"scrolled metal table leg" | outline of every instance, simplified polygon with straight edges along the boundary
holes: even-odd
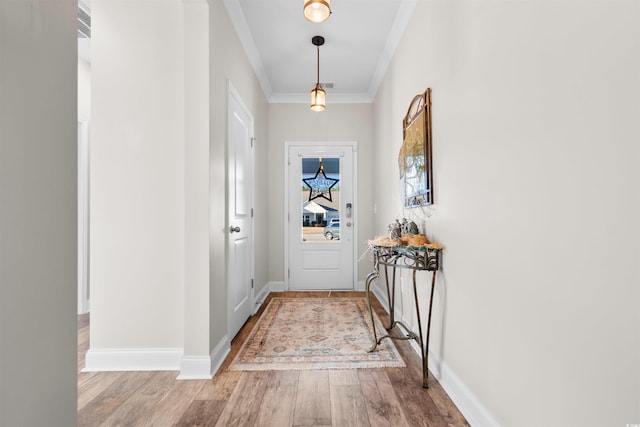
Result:
[[[430,300],[429,305],[427,326],[425,347],[423,363],[423,387],[428,389],[428,357],[429,345],[430,331],[433,300],[435,285],[436,277],[436,273],[435,269],[432,273],[431,289],[430,294]]]
[[[389,282],[388,266],[385,264],[385,280],[388,300],[389,310],[389,321],[388,326],[385,327],[386,330],[392,330],[396,323],[395,318],[395,303],[396,275],[396,268],[397,258],[394,262],[392,269],[392,284],[390,289]]]
[[[428,363],[429,343],[431,319],[434,292],[436,276],[436,271],[432,271],[432,276],[429,306],[427,315],[428,315],[426,335],[426,338],[423,342],[422,326],[416,286],[416,270],[413,273],[413,286],[419,334],[418,335],[418,339],[421,349],[423,376],[423,388],[429,388],[428,381]]]
[[[387,294],[387,300],[390,308],[389,313],[389,317],[390,319],[388,325],[390,326],[385,326],[385,329],[390,330],[393,326],[393,308],[392,310],[393,304],[392,295],[390,290],[388,269],[387,265],[384,265],[385,279],[386,288]],[[395,270],[394,272],[394,291],[395,289]]]
[[[422,363],[423,375],[423,388],[428,388],[428,373],[425,354],[425,349],[423,340],[421,316],[420,313],[419,302],[417,292],[416,279],[416,275],[417,271],[413,269],[412,280],[414,296],[414,300],[416,311],[417,320],[418,328],[418,334],[416,340],[420,346]]]
[[[378,273],[377,269],[368,275],[365,281],[365,290],[368,308],[370,316],[373,334],[373,343],[372,347],[367,352],[372,352],[376,349],[379,342],[377,336],[373,313],[371,303],[370,292],[370,288],[372,281],[378,277]]]

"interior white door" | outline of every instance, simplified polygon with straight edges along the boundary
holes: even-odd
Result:
[[[254,126],[252,117],[233,88],[229,85],[228,108],[228,222],[227,226],[228,244],[228,284],[227,288],[228,300],[227,308],[228,312],[229,339],[234,337],[252,313],[253,301],[252,279],[253,275],[253,247],[252,212],[253,190],[253,155],[252,151]]]
[[[288,192],[287,205],[288,263],[287,267],[288,289],[293,290],[348,290],[355,289],[354,271],[354,247],[355,229],[354,164],[355,143],[347,145],[324,145],[320,146],[288,145],[288,171],[287,176]]]

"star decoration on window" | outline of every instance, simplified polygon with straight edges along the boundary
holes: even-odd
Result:
[[[308,201],[311,201],[317,198],[323,198],[329,201],[332,201],[331,189],[339,182],[339,179],[329,178],[325,175],[322,165],[320,166],[314,178],[303,179],[303,181],[309,188],[310,192]]]

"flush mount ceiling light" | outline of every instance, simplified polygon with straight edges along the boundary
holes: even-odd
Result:
[[[313,111],[320,112],[325,110],[326,97],[326,93],[319,81],[319,47],[323,45],[325,41],[324,37],[320,36],[314,36],[312,39],[312,43],[316,46],[317,52],[317,82],[315,86],[311,91],[311,110]]]
[[[331,9],[330,0],[305,0],[303,12],[306,19],[312,22],[318,23],[324,21],[329,18],[331,13]]]

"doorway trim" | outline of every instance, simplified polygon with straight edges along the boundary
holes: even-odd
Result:
[[[283,186],[284,196],[283,224],[284,232],[284,268],[283,272],[284,280],[284,290],[288,292],[290,279],[288,274],[289,270],[289,229],[288,225],[289,221],[289,193],[288,188],[290,176],[289,159],[289,151],[291,146],[306,146],[316,148],[320,151],[323,147],[346,146],[351,147],[353,154],[353,199],[354,203],[353,212],[353,260],[354,264],[353,273],[353,290],[356,290],[358,286],[358,244],[359,217],[358,164],[358,141],[285,141],[284,148],[284,161],[285,169]]]
[[[87,120],[78,120],[77,124],[78,140],[77,160],[78,168],[78,184],[77,188],[78,194],[78,205],[77,210],[78,214],[77,229],[78,239],[77,243],[78,247],[77,282],[77,314],[88,313],[90,309],[89,294],[89,187],[89,125]]]

